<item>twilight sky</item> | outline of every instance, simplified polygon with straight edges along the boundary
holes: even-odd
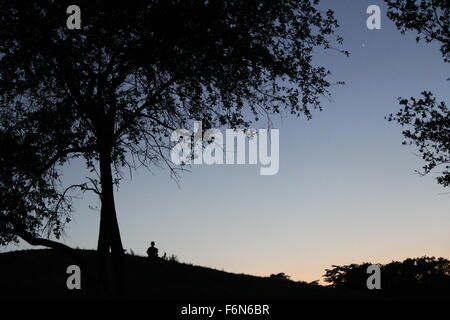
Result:
[[[280,129],[280,170],[275,176],[259,176],[259,165],[194,165],[191,173],[183,173],[179,186],[170,178],[168,170],[155,168],[152,173],[141,169],[130,179],[128,174],[116,194],[116,206],[124,246],[142,256],[153,239],[161,253],[176,254],[181,261],[238,273],[261,275],[284,272],[296,280],[312,281],[320,278],[331,265],[358,263],[368,261],[382,263],[425,255],[450,257],[450,192],[436,184],[433,174],[423,177],[413,173],[423,165],[414,147],[401,145],[402,138],[400,126],[383,119],[386,115],[399,109],[397,98],[415,96],[424,90],[429,90],[442,100],[449,101],[449,64],[443,63],[437,44],[415,43],[415,33],[401,34],[387,17],[384,3],[379,0],[353,0],[323,1],[321,7],[333,9],[341,26],[337,32],[344,37],[344,48],[352,52],[349,58],[332,51],[317,52],[316,61],[332,70],[332,81],[345,81],[346,85],[332,87],[333,101],[323,100],[324,112],[314,112],[312,120],[274,117],[274,127]],[[84,198],[77,200],[72,223],[68,225],[63,241],[71,247],[96,248],[100,212],[88,208],[99,204],[95,197],[86,194]],[[367,30],[366,25],[366,8],[372,4],[380,5],[382,11],[381,30]],[[80,182],[87,175],[81,162],[74,162],[65,172],[66,182]],[[6,250],[29,248],[24,243],[18,247],[10,245]]]

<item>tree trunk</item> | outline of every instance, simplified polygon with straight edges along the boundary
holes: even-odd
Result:
[[[109,151],[100,151],[100,169],[101,191],[101,200],[100,227],[98,243],[99,261],[99,270],[102,281],[109,294],[115,295],[114,291],[118,292],[119,296],[123,294],[123,257],[124,253],[115,208],[113,188],[113,182],[111,166],[112,163]],[[109,285],[108,268],[109,254],[111,254],[112,262],[112,280],[117,286],[115,290]]]
[[[101,152],[100,155],[101,201],[100,228],[98,244],[98,251],[102,253],[123,254],[123,248],[116,214],[113,189],[113,181],[111,167],[111,160],[109,152]]]

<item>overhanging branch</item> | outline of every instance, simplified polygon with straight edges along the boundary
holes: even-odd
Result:
[[[74,253],[74,249],[62,243],[47,239],[43,238],[36,237],[25,231],[15,229],[14,233],[28,243],[33,246],[43,246],[48,247],[53,249],[62,250],[68,252],[72,254]]]
[[[78,251],[62,243],[55,241],[43,238],[36,237],[31,234],[25,230],[16,228],[11,233],[15,234],[31,245],[34,246],[42,246],[50,248],[64,252],[70,255],[80,266],[83,265],[82,258]]]

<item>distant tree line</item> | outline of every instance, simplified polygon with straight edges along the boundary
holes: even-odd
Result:
[[[437,258],[424,256],[419,258],[408,258],[401,262],[395,261],[380,266],[381,274],[381,290],[373,290],[373,292],[381,295],[404,296],[416,295],[420,292],[421,295],[448,297],[450,290],[450,261],[441,257]],[[355,290],[358,291],[368,291],[366,281],[368,277],[367,267],[373,263],[364,263],[360,264],[353,264],[341,266],[333,265],[331,269],[326,269],[323,277],[325,281],[335,288]]]

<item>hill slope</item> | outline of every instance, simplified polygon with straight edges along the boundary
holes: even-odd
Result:
[[[208,268],[163,260],[153,263],[144,257],[125,255],[125,290],[127,298],[136,299],[152,299],[163,300],[186,299],[194,300],[199,299],[316,299],[355,298],[356,296],[350,293],[329,288],[291,281],[229,273]],[[98,269],[98,259],[95,251],[77,250],[81,258],[78,262],[72,257],[62,252],[51,250],[28,250],[0,253],[0,280],[1,296],[12,298],[37,298],[41,299],[50,298],[70,299],[77,298],[100,298],[105,296],[100,289]],[[69,276],[66,272],[68,266],[81,263],[81,290],[67,290],[66,281]]]

